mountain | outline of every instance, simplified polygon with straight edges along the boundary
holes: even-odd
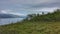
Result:
[[[58,10],[55,12],[41,15],[37,14],[39,15],[33,17],[32,19],[27,21],[28,20],[25,20],[21,22],[13,23],[6,25],[1,25],[0,28],[0,34],[60,34],[60,10]],[[30,16],[31,16],[31,15],[30,14]],[[46,23],[46,21],[47,21],[47,22]],[[54,22],[53,23],[53,21],[54,21]]]
[[[0,18],[24,18],[26,16],[21,16],[10,14],[0,14]]]

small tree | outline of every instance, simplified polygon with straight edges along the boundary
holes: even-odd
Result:
[[[44,12],[42,12],[42,15],[44,15]]]
[[[27,16],[30,17],[30,18],[34,16],[30,14]]]

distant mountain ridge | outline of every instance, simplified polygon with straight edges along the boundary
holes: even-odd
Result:
[[[10,14],[0,14],[0,18],[24,18],[26,16],[21,16]]]

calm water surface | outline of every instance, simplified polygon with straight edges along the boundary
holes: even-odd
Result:
[[[20,21],[24,19],[25,18],[1,18],[0,21],[0,25],[10,24],[11,23],[15,23]]]

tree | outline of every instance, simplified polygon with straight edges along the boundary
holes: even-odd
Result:
[[[44,12],[42,12],[42,15],[44,15]]]

